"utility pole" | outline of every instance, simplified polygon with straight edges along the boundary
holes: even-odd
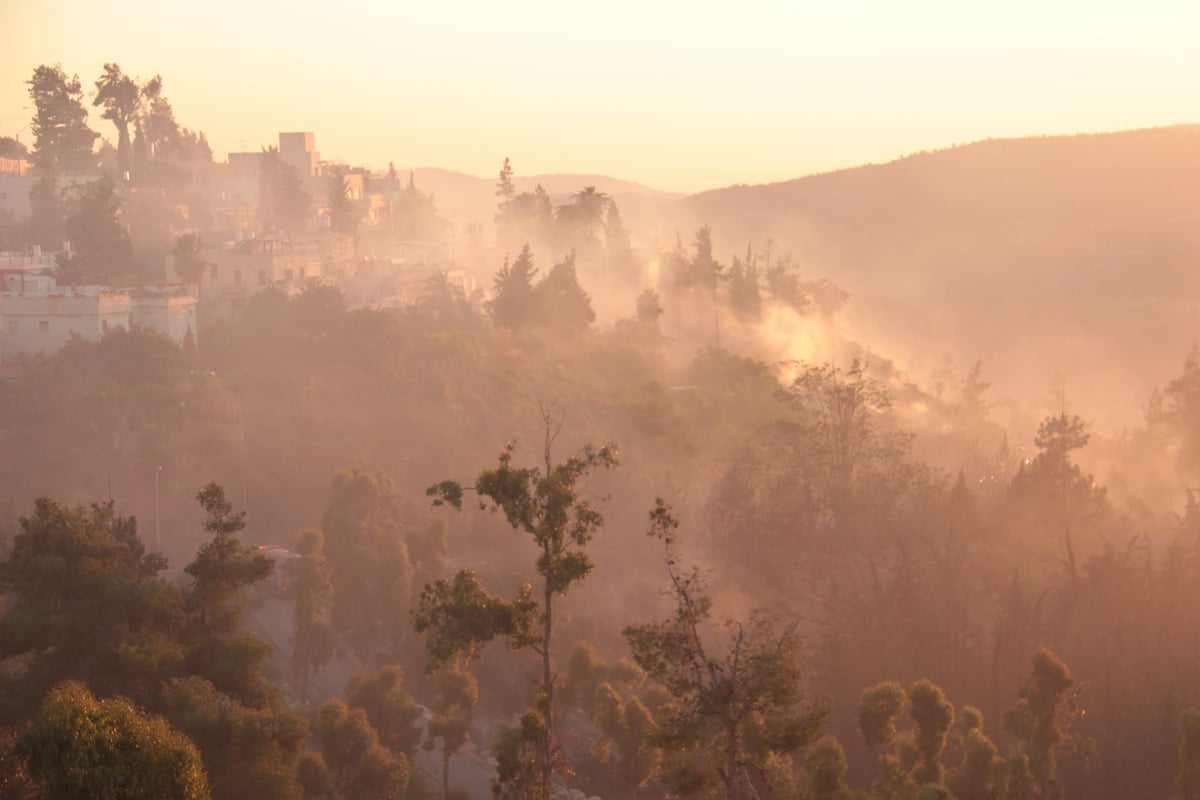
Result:
[[[161,553],[160,501],[160,479],[159,477],[163,467],[160,465],[156,467],[155,476],[155,521],[156,543],[156,552]]]

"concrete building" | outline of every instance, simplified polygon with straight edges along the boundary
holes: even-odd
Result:
[[[282,161],[294,167],[302,178],[320,176],[320,154],[315,149],[315,135],[311,132],[279,132],[279,154]]]
[[[34,245],[30,249],[14,251],[0,251],[0,274],[11,273],[43,271],[53,269],[56,265],[55,254],[43,250],[40,246]]]
[[[96,341],[116,327],[128,329],[136,325],[159,331],[182,345],[189,331],[196,337],[196,298],[191,288],[179,285],[164,285],[119,289],[102,286],[59,286],[51,275],[22,273],[4,275],[3,289],[0,293],[0,353],[5,361],[24,355],[56,352],[74,336]]]
[[[203,280],[202,289],[206,301],[224,295],[247,296],[269,286],[298,286],[322,276],[322,261],[319,249],[306,243],[266,238],[257,238],[231,243],[222,249],[205,251],[205,259],[209,264],[209,271]]]

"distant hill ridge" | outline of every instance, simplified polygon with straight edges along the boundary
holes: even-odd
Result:
[[[682,232],[710,223],[720,257],[773,238],[782,250],[792,250],[811,273],[830,277],[853,294],[846,316],[854,334],[878,350],[893,353],[915,370],[931,369],[946,355],[963,364],[981,358],[991,376],[1044,395],[1057,374],[1075,383],[1078,397],[1106,397],[1121,420],[1137,414],[1152,383],[1161,384],[1178,371],[1187,347],[1200,336],[1200,124],[1111,133],[988,140],[871,165],[756,186],[731,186],[681,199],[673,223]]]

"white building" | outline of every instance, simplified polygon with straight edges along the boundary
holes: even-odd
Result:
[[[313,242],[260,238],[255,238],[239,242],[232,242],[220,249],[207,249],[203,255],[208,268],[202,280],[202,291],[206,300],[227,296],[246,297],[268,287],[279,287],[287,291],[296,290],[322,277],[323,265],[321,253]],[[172,258],[168,271],[168,275],[176,275]]]
[[[3,289],[0,293],[0,356],[5,360],[41,352],[52,355],[75,335],[97,341],[108,331],[118,327],[128,329],[136,325],[159,331],[182,345],[190,329],[194,339],[196,332],[196,298],[190,286],[166,285],[121,289],[99,286],[59,287],[52,275],[21,273],[5,275]]]

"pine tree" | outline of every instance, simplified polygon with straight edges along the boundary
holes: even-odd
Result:
[[[540,327],[556,335],[577,335],[587,329],[595,319],[590,298],[579,284],[575,264],[575,254],[573,250],[568,256],[554,266],[548,274],[539,282],[534,291],[534,322]]]
[[[522,248],[517,258],[511,265],[506,261],[495,277],[493,298],[487,305],[493,320],[497,326],[514,330],[528,326],[534,319],[535,312],[534,279],[537,274],[530,245],[526,243]]]
[[[77,75],[69,79],[58,64],[51,66],[43,65],[36,68],[30,80],[26,82],[35,108],[32,128],[35,141],[33,154],[35,167],[41,176],[54,177],[66,171],[92,169],[96,166],[91,152],[98,135],[87,126],[87,111],[82,102],[83,90]]]

